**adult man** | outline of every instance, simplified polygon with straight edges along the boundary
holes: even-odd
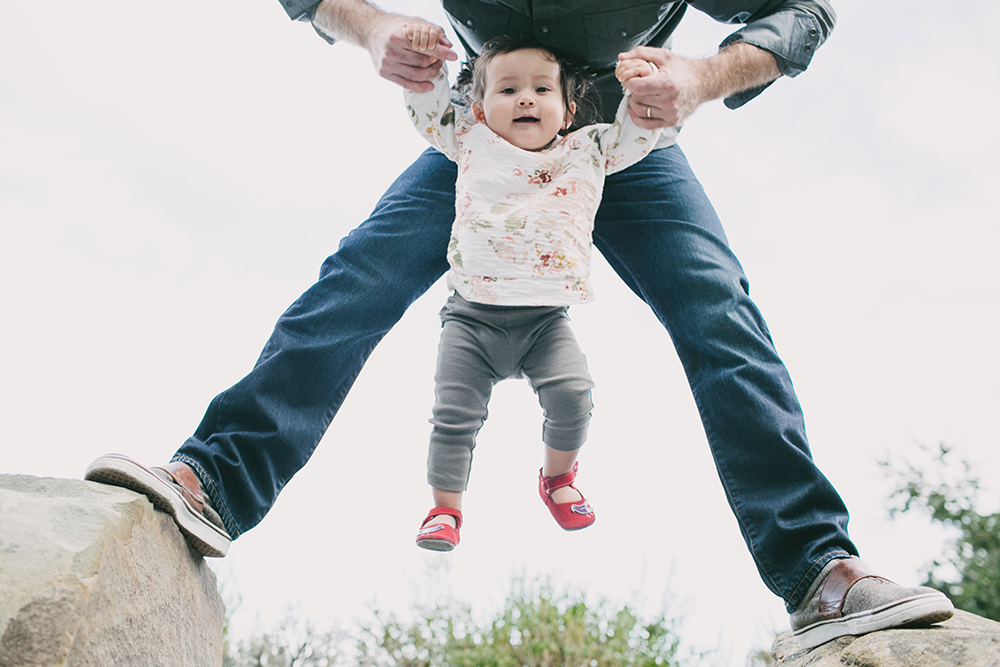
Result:
[[[798,400],[717,218],[678,146],[657,149],[640,163],[608,178],[594,230],[594,243],[630,288],[647,303],[670,334],[689,379],[727,496],[764,583],[785,601],[800,644],[813,646],[838,636],[949,618],[952,604],[935,590],[903,588],[875,576],[862,565],[846,530],[848,515],[842,500],[811,459]],[[444,254],[454,213],[455,166],[437,152],[427,151],[389,188],[368,220],[342,241],[339,251],[324,262],[320,280],[283,314],[251,374],[212,401],[200,426],[165,468],[149,470],[122,456],[101,457],[88,469],[87,478],[127,486],[147,493],[157,505],[172,512],[187,537],[204,555],[224,555],[231,539],[260,522],[284,485],[307,462],[372,349],[412,302],[447,270]],[[833,27],[834,13],[827,0],[695,0],[665,3],[636,0],[443,0],[443,5],[466,50],[475,53],[487,39],[504,33],[526,36],[594,69],[606,111],[615,109],[622,93],[612,74],[620,51],[656,63],[657,75],[629,81],[634,122],[647,128],[677,126],[705,101],[722,98],[734,109],[755,96],[778,77],[802,73]],[[380,76],[410,89],[427,90],[442,61],[458,58],[446,39],[430,54],[411,51],[403,26],[422,19],[386,13],[360,0],[281,0],[290,17],[310,19],[321,34],[359,45],[370,53]],[[726,22],[745,23],[714,57],[694,61],[675,55],[665,47],[688,5]]]

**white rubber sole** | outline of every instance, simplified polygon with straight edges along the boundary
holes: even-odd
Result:
[[[954,612],[954,608],[950,600],[942,593],[930,593],[900,600],[878,608],[840,618],[817,622],[792,633],[803,650],[811,649],[843,636],[856,636],[887,629],[915,625],[928,625],[950,619]]]
[[[176,488],[161,479],[150,470],[128,457],[120,454],[108,454],[97,459],[89,465],[83,479],[90,481],[126,488],[146,496],[156,508],[173,516],[176,524],[192,546],[205,557],[222,557],[226,555],[232,540],[227,533],[210,522],[187,502]]]

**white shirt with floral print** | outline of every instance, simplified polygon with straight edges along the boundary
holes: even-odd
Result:
[[[407,109],[417,130],[436,148],[457,163],[456,214],[447,256],[451,269],[447,278],[448,286],[469,302],[512,306],[567,306],[591,301],[595,298],[589,281],[593,223],[601,198],[606,174],[620,171],[642,159],[657,143],[661,130],[645,130],[633,124],[627,113],[627,97],[622,101],[613,124],[594,124],[559,137],[544,151],[528,151],[512,145],[473,118],[469,108],[452,105],[445,67],[429,93],[406,92]],[[676,128],[663,130],[676,136]]]

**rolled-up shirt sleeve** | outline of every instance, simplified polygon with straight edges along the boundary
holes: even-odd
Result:
[[[322,31],[311,22],[313,18],[320,0],[280,0],[281,5],[288,15],[290,19],[299,21],[310,22],[317,34],[330,44],[336,43],[336,40]]]
[[[725,47],[735,42],[742,41],[772,53],[783,76],[793,77],[805,71],[817,49],[824,43],[833,29],[836,19],[835,11],[828,0],[771,0],[767,2],[737,2],[722,0],[691,0],[690,5],[720,21],[728,23],[745,23],[744,27],[726,38],[720,46]],[[732,95],[725,100],[726,107],[737,108],[762,92],[768,85]]]

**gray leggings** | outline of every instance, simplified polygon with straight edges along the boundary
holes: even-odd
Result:
[[[570,328],[567,307],[512,307],[475,304],[453,294],[441,311],[442,327],[435,379],[435,396],[428,462],[428,482],[432,487],[459,493],[467,488],[476,435],[487,417],[487,406],[494,385],[503,379],[525,377],[539,398],[544,417],[542,440],[548,447],[563,451],[575,451],[584,444],[593,407],[591,392],[594,384],[588,372],[585,358]]]

